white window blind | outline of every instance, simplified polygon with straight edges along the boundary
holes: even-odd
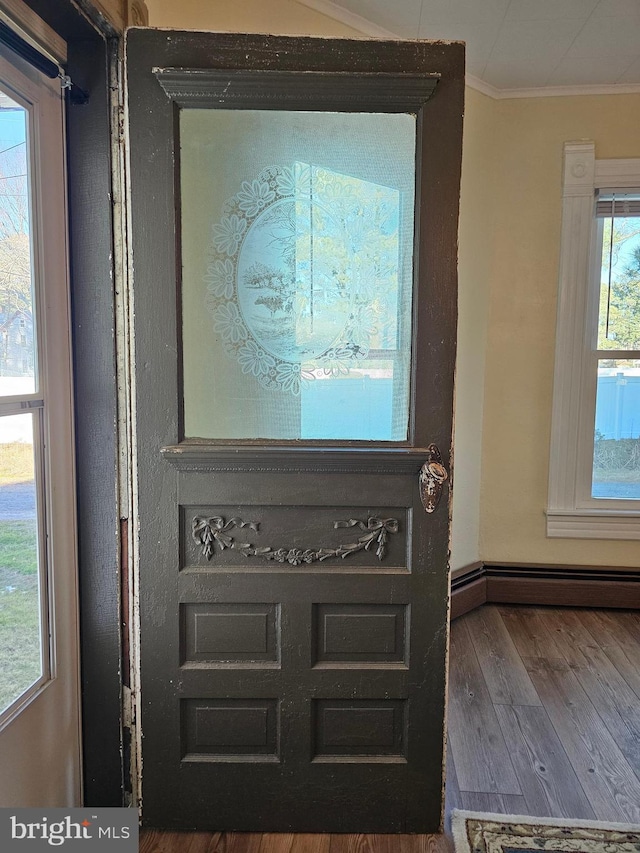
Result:
[[[640,190],[621,193],[613,193],[606,191],[599,193],[596,200],[596,218],[627,217],[640,217]]]

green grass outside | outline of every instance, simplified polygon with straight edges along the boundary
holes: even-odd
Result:
[[[41,675],[40,644],[40,606],[38,581],[35,521],[0,521],[0,712],[17,698]]]
[[[13,572],[23,575],[35,575],[37,568],[37,533],[35,517],[33,520],[10,521],[0,521],[0,590],[4,588],[2,581],[2,572]]]

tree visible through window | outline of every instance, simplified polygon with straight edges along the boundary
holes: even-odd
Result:
[[[595,417],[592,493],[593,498],[640,499],[640,196],[625,194],[601,194],[597,204],[598,228],[598,247],[601,251],[597,341],[597,387]]]

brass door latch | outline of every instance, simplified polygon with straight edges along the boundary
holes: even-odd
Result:
[[[441,453],[436,445],[432,443],[427,448],[428,456],[420,471],[419,480],[420,497],[425,510],[428,514],[434,512],[438,505],[442,493],[443,485],[448,478],[448,474],[446,469],[442,463]]]

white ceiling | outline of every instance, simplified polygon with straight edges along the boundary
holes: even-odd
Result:
[[[431,39],[464,40],[467,45],[467,71],[472,84],[479,81],[478,88],[488,87],[489,93],[499,96],[507,91],[546,88],[582,87],[594,91],[640,91],[640,0],[299,0],[305,4],[341,20],[372,35]]]

